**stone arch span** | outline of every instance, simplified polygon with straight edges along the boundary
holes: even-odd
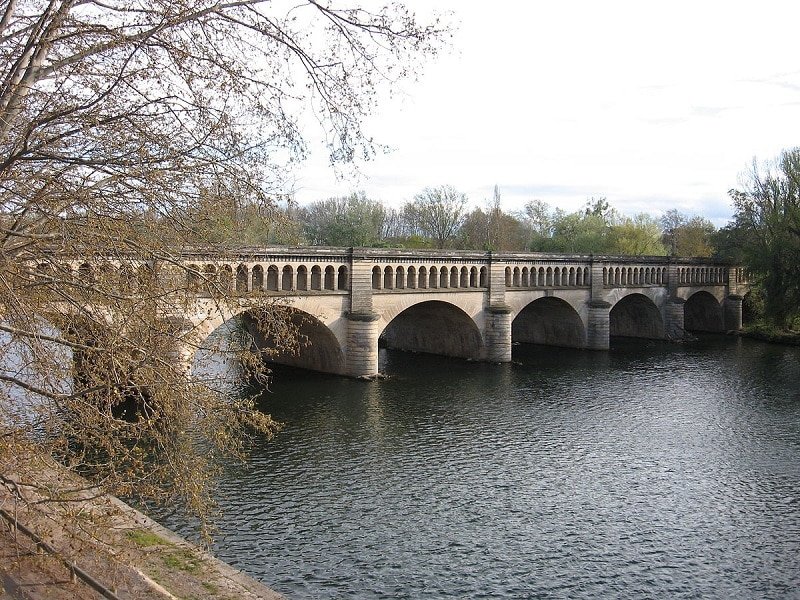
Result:
[[[517,314],[512,323],[512,342],[519,342],[568,347],[582,348],[587,346],[586,329],[580,316],[568,302],[560,298],[550,296],[539,298],[529,303]]]
[[[690,296],[684,305],[684,328],[689,331],[718,332],[724,331],[724,312],[723,307],[720,303],[713,295],[706,291],[698,291]]]
[[[304,311],[288,306],[286,310],[292,323],[298,330],[301,341],[301,348],[296,354],[282,350],[274,336],[262,332],[257,325],[257,321],[251,313],[245,312],[240,316],[242,324],[251,336],[256,350],[264,350],[263,357],[268,362],[327,373],[341,374],[345,372],[345,357],[337,337],[320,319]]]
[[[482,336],[474,320],[462,309],[448,302],[433,300],[414,304],[396,315],[386,326],[380,335],[380,343],[388,348],[409,351],[421,352],[470,359],[481,359],[483,344]]]
[[[661,312],[652,299],[643,294],[633,293],[625,296],[618,300],[610,310],[609,319],[609,331],[611,336],[661,339],[665,338],[665,330],[664,321]]]
[[[320,297],[303,296],[283,298],[275,304],[276,309],[291,311],[293,320],[302,321],[301,334],[307,337],[309,344],[302,349],[299,358],[281,354],[275,357],[272,362],[313,370],[342,374],[346,373],[345,363],[347,326],[343,313],[347,297],[340,295]],[[211,299],[199,297],[186,313],[183,327],[185,343],[180,350],[180,360],[185,363],[187,372],[191,372],[199,350],[214,353],[221,342],[219,338],[211,338],[212,335],[227,336],[226,330],[235,329],[241,322],[252,304],[243,301],[237,305],[220,305]]]

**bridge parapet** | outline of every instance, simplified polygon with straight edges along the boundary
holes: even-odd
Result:
[[[621,264],[613,262],[603,267],[603,285],[608,288],[623,287],[667,286],[669,282],[669,270],[667,266],[641,264]]]
[[[505,266],[505,288],[539,288],[562,287],[589,287],[591,283],[591,263],[580,263],[573,261],[558,262],[544,259],[540,260],[527,261],[520,266],[519,261],[514,261],[514,265]]]
[[[625,257],[536,253],[503,253],[430,250],[364,249],[315,247],[296,248],[241,248],[236,250],[186,249],[181,253],[180,260],[187,285],[200,293],[211,284],[221,291],[235,293],[325,293],[350,291],[353,260],[369,265],[369,287],[377,293],[407,290],[486,289],[491,287],[491,270],[500,268],[502,276],[497,284],[509,289],[526,288],[592,287],[612,288],[616,287],[729,285],[733,294],[738,288],[749,289],[744,268],[706,259],[679,259],[667,257]],[[116,270],[121,280],[134,279],[159,270],[153,261],[124,261],[98,256],[93,260],[71,259],[64,261],[77,277],[86,278],[96,277],[99,273],[93,263],[100,261],[102,270]],[[593,267],[601,266],[601,271],[593,274]],[[41,270],[49,267],[43,264],[36,267]],[[602,283],[596,280],[601,275]]]

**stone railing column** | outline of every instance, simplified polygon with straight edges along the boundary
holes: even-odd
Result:
[[[505,283],[505,264],[493,262],[490,252],[488,261],[489,281],[488,300],[484,310],[485,321],[484,340],[487,361],[496,362],[511,362],[511,308],[506,304],[505,295],[506,288]]]
[[[366,257],[353,255],[351,250],[350,271],[350,310],[345,313],[347,321],[347,339],[345,351],[346,363],[346,374],[353,377],[370,377],[378,374],[378,338],[380,333],[377,328],[377,322],[380,317],[373,309],[372,298],[372,272],[373,262]]]
[[[591,300],[606,300],[606,292],[603,280],[603,269],[605,265],[603,263],[590,258],[590,270],[591,276],[590,280],[591,292]]]
[[[667,281],[666,283],[670,298],[674,298],[677,297],[677,293],[679,282],[679,266],[671,261],[671,258],[667,268]]]
[[[727,279],[728,294],[732,296],[742,296],[739,290],[740,280],[739,282],[740,276],[739,278],[740,269],[736,267],[729,267],[728,270],[728,281]]]
[[[725,298],[724,305],[724,311],[725,329],[729,331],[737,331],[741,330],[743,323],[743,296],[736,294],[730,294]]]

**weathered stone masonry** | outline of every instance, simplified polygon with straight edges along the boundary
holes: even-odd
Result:
[[[184,315],[175,315],[204,336],[235,315],[220,314],[212,301],[204,297],[199,282],[212,280],[235,295],[264,294],[273,296],[314,318],[317,349],[289,362],[309,368],[352,376],[371,376],[377,373],[379,345],[494,362],[510,362],[512,343],[517,341],[606,350],[612,335],[669,339],[681,339],[687,329],[714,331],[741,329],[742,299],[749,289],[743,269],[705,259],[568,255],[531,253],[505,254],[475,252],[326,248],[252,248],[231,252],[186,249],[182,256],[190,286],[199,289],[195,305]],[[72,268],[85,274],[92,266],[77,262]]]

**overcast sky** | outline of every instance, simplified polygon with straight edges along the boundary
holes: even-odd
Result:
[[[704,0],[663,2],[497,0],[493,1],[410,0],[405,4],[425,10],[430,6],[452,11],[458,26],[451,51],[428,65],[421,81],[404,85],[405,94],[382,103],[367,125],[374,138],[395,150],[361,166],[362,178],[337,181],[329,169],[324,148],[312,148],[312,158],[297,172],[296,199],[303,203],[360,189],[392,206],[400,206],[424,187],[451,184],[468,195],[472,205],[482,205],[498,184],[505,210],[518,210],[528,200],[539,199],[569,211],[579,209],[588,198],[604,196],[619,210],[630,215],[643,211],[658,215],[670,208],[705,216],[722,226],[732,214],[727,193],[754,158],[772,159],[781,149],[800,144],[800,53],[797,49],[800,3],[792,1],[722,2]]]

